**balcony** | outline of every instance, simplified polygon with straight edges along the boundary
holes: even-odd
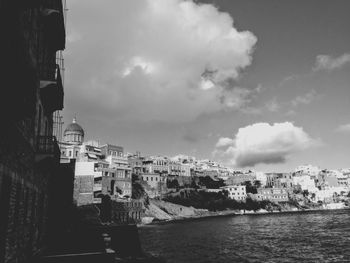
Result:
[[[36,162],[39,162],[47,158],[51,158],[59,160],[60,156],[60,150],[55,136],[38,136],[37,141],[36,158]]]
[[[47,113],[51,113],[57,110],[62,110],[63,108],[64,93],[63,88],[62,79],[61,77],[59,65],[56,65],[55,74],[55,79],[53,80],[41,80],[40,83],[40,94],[41,98],[44,108]]]
[[[45,8],[41,10],[41,12],[44,24],[44,29],[45,37],[49,46],[52,51],[65,50],[65,38],[66,38],[64,21],[62,4],[61,0],[56,2],[60,4],[57,6],[53,6],[53,8]]]

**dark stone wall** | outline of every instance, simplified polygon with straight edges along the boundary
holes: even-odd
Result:
[[[43,244],[47,224],[48,188],[49,172],[38,168],[34,164],[35,153],[29,143],[26,143],[15,125],[9,125],[6,130],[3,129],[0,134],[0,197],[0,216],[1,220],[0,239],[0,262],[10,262],[12,261],[23,262],[34,254],[39,252]]]
[[[55,60],[56,50],[49,47],[43,31],[43,20],[41,16],[41,7],[59,5],[60,0],[26,1],[0,0],[0,30],[2,37],[0,43],[1,56],[0,63],[0,76],[1,84],[0,107],[1,126],[0,131],[0,263],[14,262],[18,263],[26,262],[34,255],[42,251],[46,242],[48,222],[49,193],[49,183],[59,164],[59,157],[52,154],[42,155],[38,161],[38,136],[52,136],[52,113],[45,107],[40,95],[40,81],[44,77],[54,79],[56,64]]]

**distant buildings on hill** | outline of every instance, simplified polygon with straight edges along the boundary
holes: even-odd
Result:
[[[290,194],[298,192],[309,194],[315,202],[321,201],[326,202],[333,199],[334,195],[342,195],[349,193],[350,181],[350,169],[332,170],[323,170],[316,166],[308,165],[297,166],[294,171],[287,173],[266,173],[249,170],[239,170],[226,167],[214,161],[206,159],[200,160],[190,156],[180,155],[170,158],[166,156],[142,156],[139,151],[134,154],[124,153],[124,147],[110,144],[101,144],[95,141],[84,141],[85,132],[74,118],[72,123],[68,125],[64,132],[64,140],[60,143],[61,153],[61,162],[67,162],[72,159],[76,159],[74,197],[78,205],[101,203],[101,198],[107,195],[113,200],[129,200],[132,196],[132,175],[141,182],[145,191],[150,198],[160,197],[168,191],[167,182],[173,182],[169,185],[174,185],[174,180],[190,185],[193,178],[210,176],[213,180],[223,180],[226,186],[221,189],[228,191],[228,197],[236,200],[243,201],[249,196],[258,200],[267,200],[279,202],[287,201]],[[248,185],[252,185],[257,188],[256,194],[249,192]],[[216,193],[219,189],[205,189]]]

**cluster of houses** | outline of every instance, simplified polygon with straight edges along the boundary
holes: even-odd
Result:
[[[229,197],[240,201],[248,196],[259,201],[266,200],[277,202],[283,202],[288,201],[291,195],[298,193],[308,197],[312,202],[332,203],[338,200],[345,199],[350,190],[350,169],[329,170],[310,165],[304,165],[296,168],[295,171],[287,173],[266,173],[249,171],[237,173],[227,176],[222,176],[221,179],[224,179],[227,186],[221,187],[229,192]],[[256,186],[256,193],[246,193],[246,187],[241,185],[247,185],[248,180],[250,185]]]
[[[292,193],[302,193],[315,202],[332,202],[335,196],[340,197],[349,194],[350,178],[350,169],[334,170],[323,170],[318,167],[310,165],[299,166],[291,173],[267,173],[252,171],[237,170],[225,167],[216,162],[209,160],[198,160],[194,157],[179,155],[171,158],[164,156],[142,156],[139,152],[135,154],[125,153],[123,147],[110,144],[101,144],[96,141],[84,141],[84,131],[74,118],[64,132],[64,140],[60,143],[61,155],[61,162],[75,160],[75,170],[74,199],[78,205],[95,204],[101,203],[102,197],[107,195],[112,199],[126,202],[131,200],[132,194],[132,176],[142,184],[149,197],[153,198],[160,197],[168,192],[167,182],[176,179],[180,184],[188,186],[193,178],[204,177],[208,176],[217,181],[222,180],[226,184],[219,189],[201,189],[210,192],[227,191],[228,197],[242,202],[249,196],[257,200],[268,200],[278,202],[288,201]],[[256,188],[255,193],[251,193],[247,187],[247,183]]]

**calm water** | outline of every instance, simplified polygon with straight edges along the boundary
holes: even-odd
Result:
[[[192,221],[142,227],[139,231],[144,250],[163,257],[169,262],[272,262],[350,262],[350,210],[331,211],[264,215],[250,215],[229,217],[209,218]]]

